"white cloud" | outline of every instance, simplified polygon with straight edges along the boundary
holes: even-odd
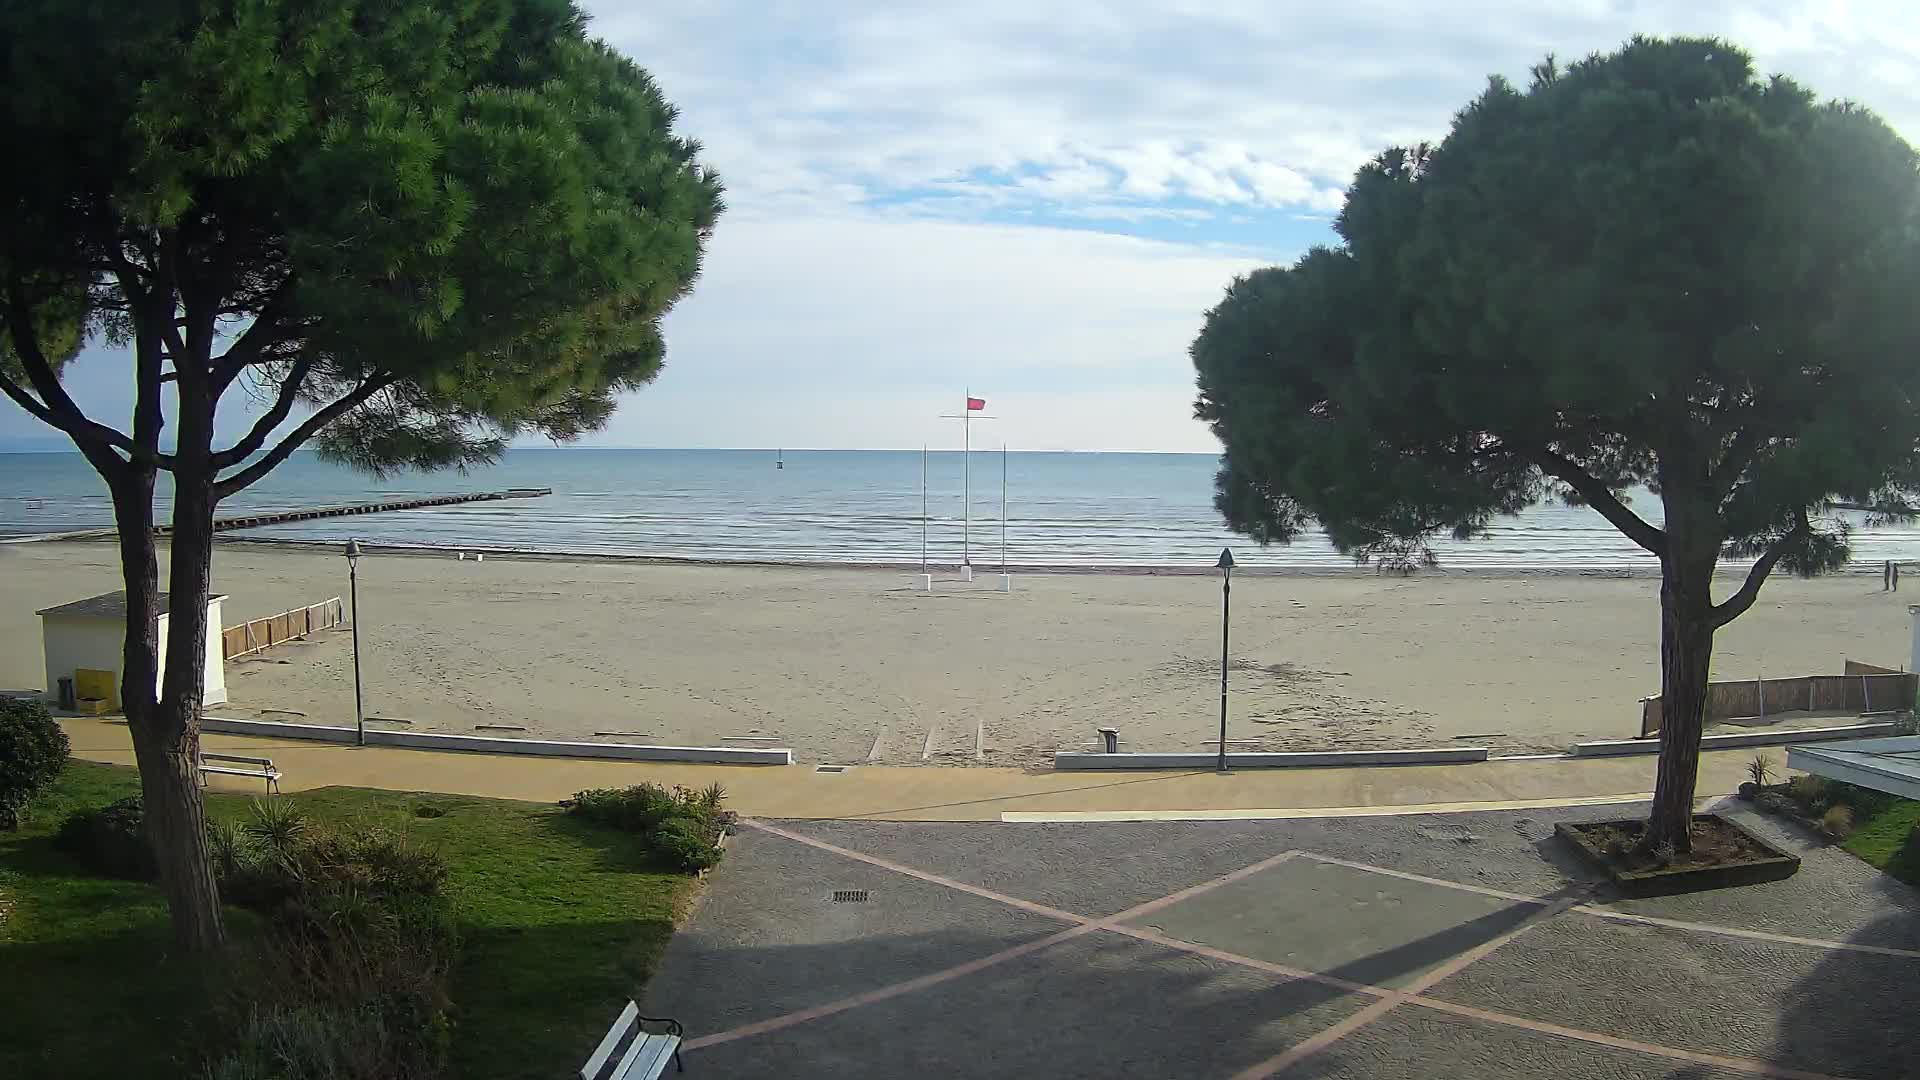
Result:
[[[625,405],[603,442],[660,445],[918,445],[960,382],[1013,402],[1002,430],[1019,447],[1210,449],[1211,437],[1187,416],[1193,392],[1184,350],[1204,311],[1236,270],[1281,259],[1324,230],[1354,169],[1385,146],[1437,138],[1493,71],[1519,80],[1548,51],[1568,60],[1616,46],[1635,32],[1720,34],[1755,51],[1762,70],[1788,72],[1823,96],[1863,101],[1910,135],[1920,135],[1920,4],[1805,0],[1456,0],[1352,0],[1338,5],[1270,0],[1140,0],[1136,3],[897,0],[791,5],[728,0],[668,5],[592,0],[596,31],[653,73],[728,184],[731,213],[721,221],[704,281],[669,321],[670,367],[660,383]],[[79,394],[124,415],[124,370],[113,357],[82,364]],[[1138,236],[1245,237],[1249,251],[1141,241]],[[0,435],[37,429],[22,413],[0,406]],[[1017,222],[1078,222],[1080,229],[1011,225]]]
[[[1161,243],[1089,231],[846,217],[824,219],[739,221],[717,234],[701,287],[668,319],[669,366],[658,383],[632,398],[597,442],[603,445],[915,446],[942,440],[946,426],[933,418],[967,387],[992,398],[1001,420],[993,436],[1017,447],[1212,450],[1212,437],[1190,417],[1193,377],[1184,350],[1229,279],[1266,261],[1251,254]]]

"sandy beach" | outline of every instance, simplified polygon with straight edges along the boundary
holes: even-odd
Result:
[[[1123,749],[1205,749],[1217,728],[1220,590],[1214,577],[1112,574],[1018,575],[1012,594],[994,593],[990,575],[970,585],[946,579],[928,596],[902,571],[504,559],[461,562],[450,556],[369,555],[359,569],[366,712],[411,721],[410,729],[467,732],[489,724],[549,737],[703,745],[792,746],[799,761],[1029,765],[1061,747],[1095,748],[1098,726],[1119,727]],[[1243,575],[1234,582],[1230,737],[1238,747],[1288,750],[1489,744],[1499,752],[1564,749],[1571,741],[1636,735],[1640,697],[1657,691],[1657,582],[1644,578],[1439,575],[1411,577]],[[1813,581],[1771,580],[1755,608],[1718,636],[1716,679],[1839,672],[1845,658],[1896,666],[1908,660],[1907,596],[1883,594],[1876,576],[1850,575]],[[38,688],[45,677],[36,610],[119,587],[114,548],[103,543],[0,544],[0,687]],[[226,716],[352,724],[352,651],[344,628],[228,665]],[[229,625],[347,593],[346,565],[337,553],[226,542],[216,548],[214,576]]]

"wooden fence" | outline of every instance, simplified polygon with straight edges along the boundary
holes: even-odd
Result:
[[[1846,663],[1845,674],[1708,683],[1704,716],[1707,723],[1733,719],[1764,719],[1770,715],[1796,711],[1864,714],[1913,710],[1920,685],[1920,676],[1850,661]],[[1661,699],[1657,695],[1643,700],[1642,738],[1656,736],[1661,724]]]
[[[334,597],[316,604],[222,629],[223,660],[231,660],[258,652],[277,644],[304,637],[316,631],[340,625],[344,622],[344,606],[340,597]]]

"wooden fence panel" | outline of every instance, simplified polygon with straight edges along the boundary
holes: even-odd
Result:
[[[341,598],[335,597],[316,604],[251,621],[239,626],[224,628],[221,635],[223,659],[232,660],[287,641],[305,637],[317,631],[340,625],[344,622],[344,605]]]
[[[1841,712],[1862,713],[1913,710],[1920,687],[1920,675],[1880,669],[1864,670],[1872,666],[1848,662],[1848,674],[1716,682],[1708,684],[1704,711],[1707,724],[1737,719],[1755,719],[1790,712]],[[1657,695],[1643,700],[1641,737],[1651,737],[1660,731],[1661,701]]]

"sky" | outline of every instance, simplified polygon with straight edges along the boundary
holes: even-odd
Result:
[[[1295,3],[1272,0],[1148,0],[1124,4],[1002,2],[639,3],[591,1],[592,30],[652,72],[729,190],[698,288],[667,317],[668,365],[657,383],[633,395],[586,445],[696,447],[956,447],[962,394],[987,397],[994,420],[975,426],[975,444],[1023,449],[1217,451],[1212,435],[1191,416],[1194,387],[1186,347],[1232,277],[1325,242],[1351,173],[1383,147],[1443,137],[1451,116],[1497,72],[1519,81],[1548,52],[1569,59],[1616,47],[1634,33],[1720,35],[1754,52],[1762,71],[1789,73],[1823,97],[1853,99],[1877,110],[1911,139],[1920,136],[1920,4],[1607,0]],[[121,424],[130,408],[125,355],[90,348],[68,378],[82,404]],[[45,434],[26,414],[0,403],[0,441]],[[232,409],[221,429],[245,430],[245,411]]]

